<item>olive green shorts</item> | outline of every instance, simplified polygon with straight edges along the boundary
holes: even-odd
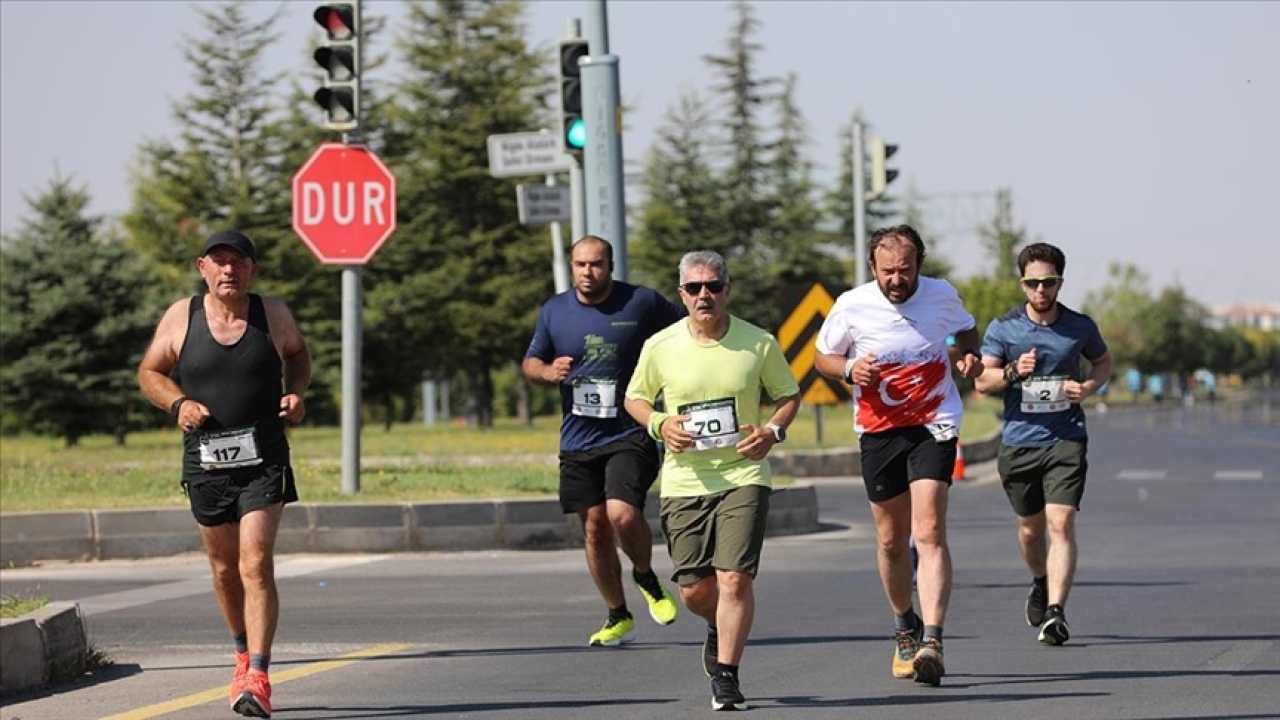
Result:
[[[667,497],[661,499],[660,510],[662,527],[674,569],[672,580],[681,585],[689,585],[720,570],[740,571],[754,577],[757,573],[764,539],[771,489],[760,485],[748,485],[719,493],[692,497]]]
[[[1088,466],[1086,442],[1061,441],[1049,447],[1035,448],[1001,447],[998,457],[998,471],[1006,494],[1016,514],[1021,517],[1033,516],[1043,511],[1046,503],[1071,506],[1079,510],[1084,491]]]

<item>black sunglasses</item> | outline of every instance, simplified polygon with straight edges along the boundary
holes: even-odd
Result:
[[[1052,289],[1058,285],[1062,278],[1058,276],[1046,276],[1044,277],[1025,277],[1021,278],[1021,282],[1028,287],[1034,289],[1038,288],[1043,285],[1046,289]]]
[[[713,294],[718,294],[726,288],[726,282],[718,281],[694,282],[687,282],[680,286],[686,293],[692,296],[699,295],[704,287]]]

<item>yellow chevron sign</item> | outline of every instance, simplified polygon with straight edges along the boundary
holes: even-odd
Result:
[[[822,283],[816,283],[807,290],[789,313],[777,333],[777,337],[801,390],[803,402],[811,404],[837,404],[848,402],[851,398],[849,391],[842,383],[822,377],[815,369],[815,340],[822,323],[834,304],[833,294]]]

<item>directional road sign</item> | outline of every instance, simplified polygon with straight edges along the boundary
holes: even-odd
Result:
[[[527,185],[517,185],[518,218],[520,223],[526,225],[539,225],[557,222],[568,222],[571,218],[571,192],[569,186]]]
[[[848,401],[851,397],[850,391],[841,383],[819,375],[815,366],[816,351],[815,344],[817,334],[825,318],[833,307],[836,294],[822,283],[816,283],[807,288],[793,288],[788,294],[798,297],[776,335],[801,389],[803,403],[808,404],[839,404]]]
[[[494,135],[488,136],[487,141],[491,176],[497,178],[517,177],[568,172],[574,163],[573,158],[562,151],[556,135],[542,132],[528,132]]]

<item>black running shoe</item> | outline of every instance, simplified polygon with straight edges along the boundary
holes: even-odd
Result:
[[[712,691],[712,709],[718,711],[726,711],[747,710],[746,700],[739,688],[739,680],[736,674],[723,670],[717,670],[711,679]]]
[[[1032,627],[1039,627],[1044,623],[1048,604],[1047,587],[1034,583],[1027,597],[1025,605],[1025,616],[1027,624]]]
[[[702,649],[702,665],[705,675],[709,677],[713,676],[718,667],[718,634],[716,628],[708,626]]]
[[[1070,629],[1063,613],[1058,612],[1049,615],[1040,628],[1039,641],[1044,644],[1055,646],[1060,646],[1066,643],[1070,637]]]

